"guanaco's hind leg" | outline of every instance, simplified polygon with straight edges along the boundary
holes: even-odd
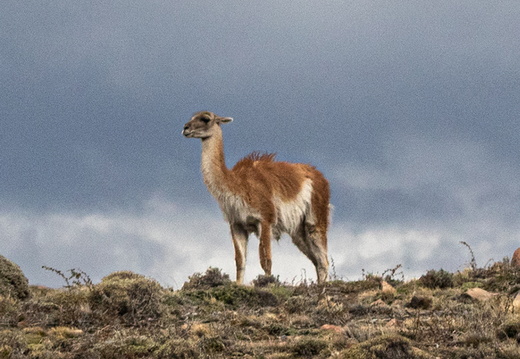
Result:
[[[238,284],[242,284],[244,280],[245,267],[246,263],[247,249],[248,233],[246,229],[241,225],[237,224],[231,224],[231,231],[233,243],[235,251],[236,273],[236,281]]]
[[[323,244],[328,242],[327,241],[326,233],[322,233],[318,231],[313,236],[315,237],[310,241],[316,244],[317,248],[317,263],[316,267],[318,283],[320,284],[325,283],[328,279],[329,265],[326,245]]]
[[[296,232],[291,236],[293,242],[311,261],[315,267],[317,275],[317,280],[319,284],[326,282],[328,278],[328,269],[329,265],[327,255],[326,242],[327,244],[326,234],[321,231],[314,226],[307,223],[302,223]]]

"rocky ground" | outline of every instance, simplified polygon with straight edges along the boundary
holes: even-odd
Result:
[[[115,272],[96,284],[92,283],[86,274],[77,270],[62,272],[50,268],[63,278],[65,287],[58,289],[27,287],[27,293],[0,285],[0,358],[302,358],[520,358],[520,300],[515,298],[520,286],[520,270],[506,259],[485,268],[471,267],[463,272],[451,273],[441,270],[430,270],[417,280],[405,281],[400,278],[399,266],[380,275],[366,274],[361,281],[333,280],[323,286],[310,283],[287,284],[278,282],[274,277],[259,277],[249,286],[237,286],[218,269],[210,268],[203,274],[194,274],[181,290],[165,289],[152,279],[130,272]]]

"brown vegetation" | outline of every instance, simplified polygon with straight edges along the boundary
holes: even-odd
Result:
[[[115,272],[96,284],[80,275],[74,283],[61,289],[30,287],[31,296],[23,300],[8,292],[2,292],[0,299],[0,358],[317,358],[395,359],[404,358],[520,358],[520,318],[513,302],[520,285],[520,270],[507,259],[485,268],[474,268],[462,272],[430,271],[419,280],[403,281],[392,276],[365,275],[360,281],[335,280],[322,285],[304,283],[295,285],[281,283],[274,277],[258,277],[252,286],[238,286],[217,268],[210,268],[205,274],[195,273],[179,291],[163,288],[155,280],[130,272]],[[472,296],[474,292],[493,295]]]

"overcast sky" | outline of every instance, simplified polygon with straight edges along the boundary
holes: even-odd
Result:
[[[210,266],[219,267],[234,278],[234,255],[228,227],[217,205],[204,186],[200,172],[200,141],[181,137],[182,125],[198,110],[209,110],[236,120],[223,129],[228,167],[253,150],[276,152],[279,160],[313,163],[330,181],[335,209],[328,244],[338,278],[358,280],[363,272],[380,273],[401,263],[404,276],[418,277],[430,269],[461,270],[471,261],[470,253],[459,241],[470,243],[480,267],[510,255],[520,244],[520,3],[516,1],[245,1],[3,1],[0,18],[0,253],[20,265],[32,284],[59,286],[65,284],[58,276],[41,268],[46,265],[64,271],[75,267],[84,271],[95,281],[116,270],[131,270],[156,278],[164,285],[179,288],[194,272],[203,272]],[[273,246],[273,273],[290,282],[316,278],[313,266],[286,237]],[[250,239],[246,281],[260,275],[257,238]]]

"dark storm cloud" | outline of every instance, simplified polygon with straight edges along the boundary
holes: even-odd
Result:
[[[45,244],[33,245],[26,233],[42,230],[53,213],[66,213],[62,228],[76,228],[70,221],[93,214],[115,221],[129,217],[162,227],[161,238],[171,238],[178,229],[197,246],[205,245],[217,254],[230,241],[225,223],[212,243],[205,242],[205,230],[192,231],[174,210],[171,220],[179,229],[157,224],[168,223],[166,211],[148,210],[145,204],[158,196],[164,201],[182,205],[187,212],[204,213],[209,222],[222,220],[217,207],[204,189],[199,172],[200,144],[180,137],[180,129],[194,111],[208,109],[236,120],[225,128],[226,153],[229,166],[251,150],[278,152],[278,159],[313,163],[331,179],[335,209],[331,246],[336,253],[351,250],[336,261],[339,270],[358,273],[360,266],[384,267],[402,259],[414,272],[424,269],[420,262],[415,263],[405,249],[427,242],[422,252],[422,263],[433,267],[443,251],[464,254],[457,241],[470,239],[486,254],[494,251],[509,254],[520,238],[516,222],[520,211],[517,179],[520,175],[519,151],[520,75],[520,6],[515,3],[435,2],[327,2],[318,4],[309,1],[248,3],[230,1],[74,3],[57,1],[53,2],[6,2],[0,14],[0,109],[0,194],[4,240],[0,252],[11,252],[21,262],[40,257]],[[146,250],[170,254],[161,263],[208,263],[204,251],[182,252],[149,244],[154,235],[135,232],[99,231],[93,227],[96,238],[85,251],[94,256],[106,236],[113,235],[135,248],[142,239]],[[169,276],[142,263],[137,266],[168,280]],[[121,260],[116,242],[107,241],[108,251]],[[84,241],[86,235],[72,231],[69,241]],[[8,231],[16,223],[28,231]],[[198,268],[185,266],[181,277]]]

